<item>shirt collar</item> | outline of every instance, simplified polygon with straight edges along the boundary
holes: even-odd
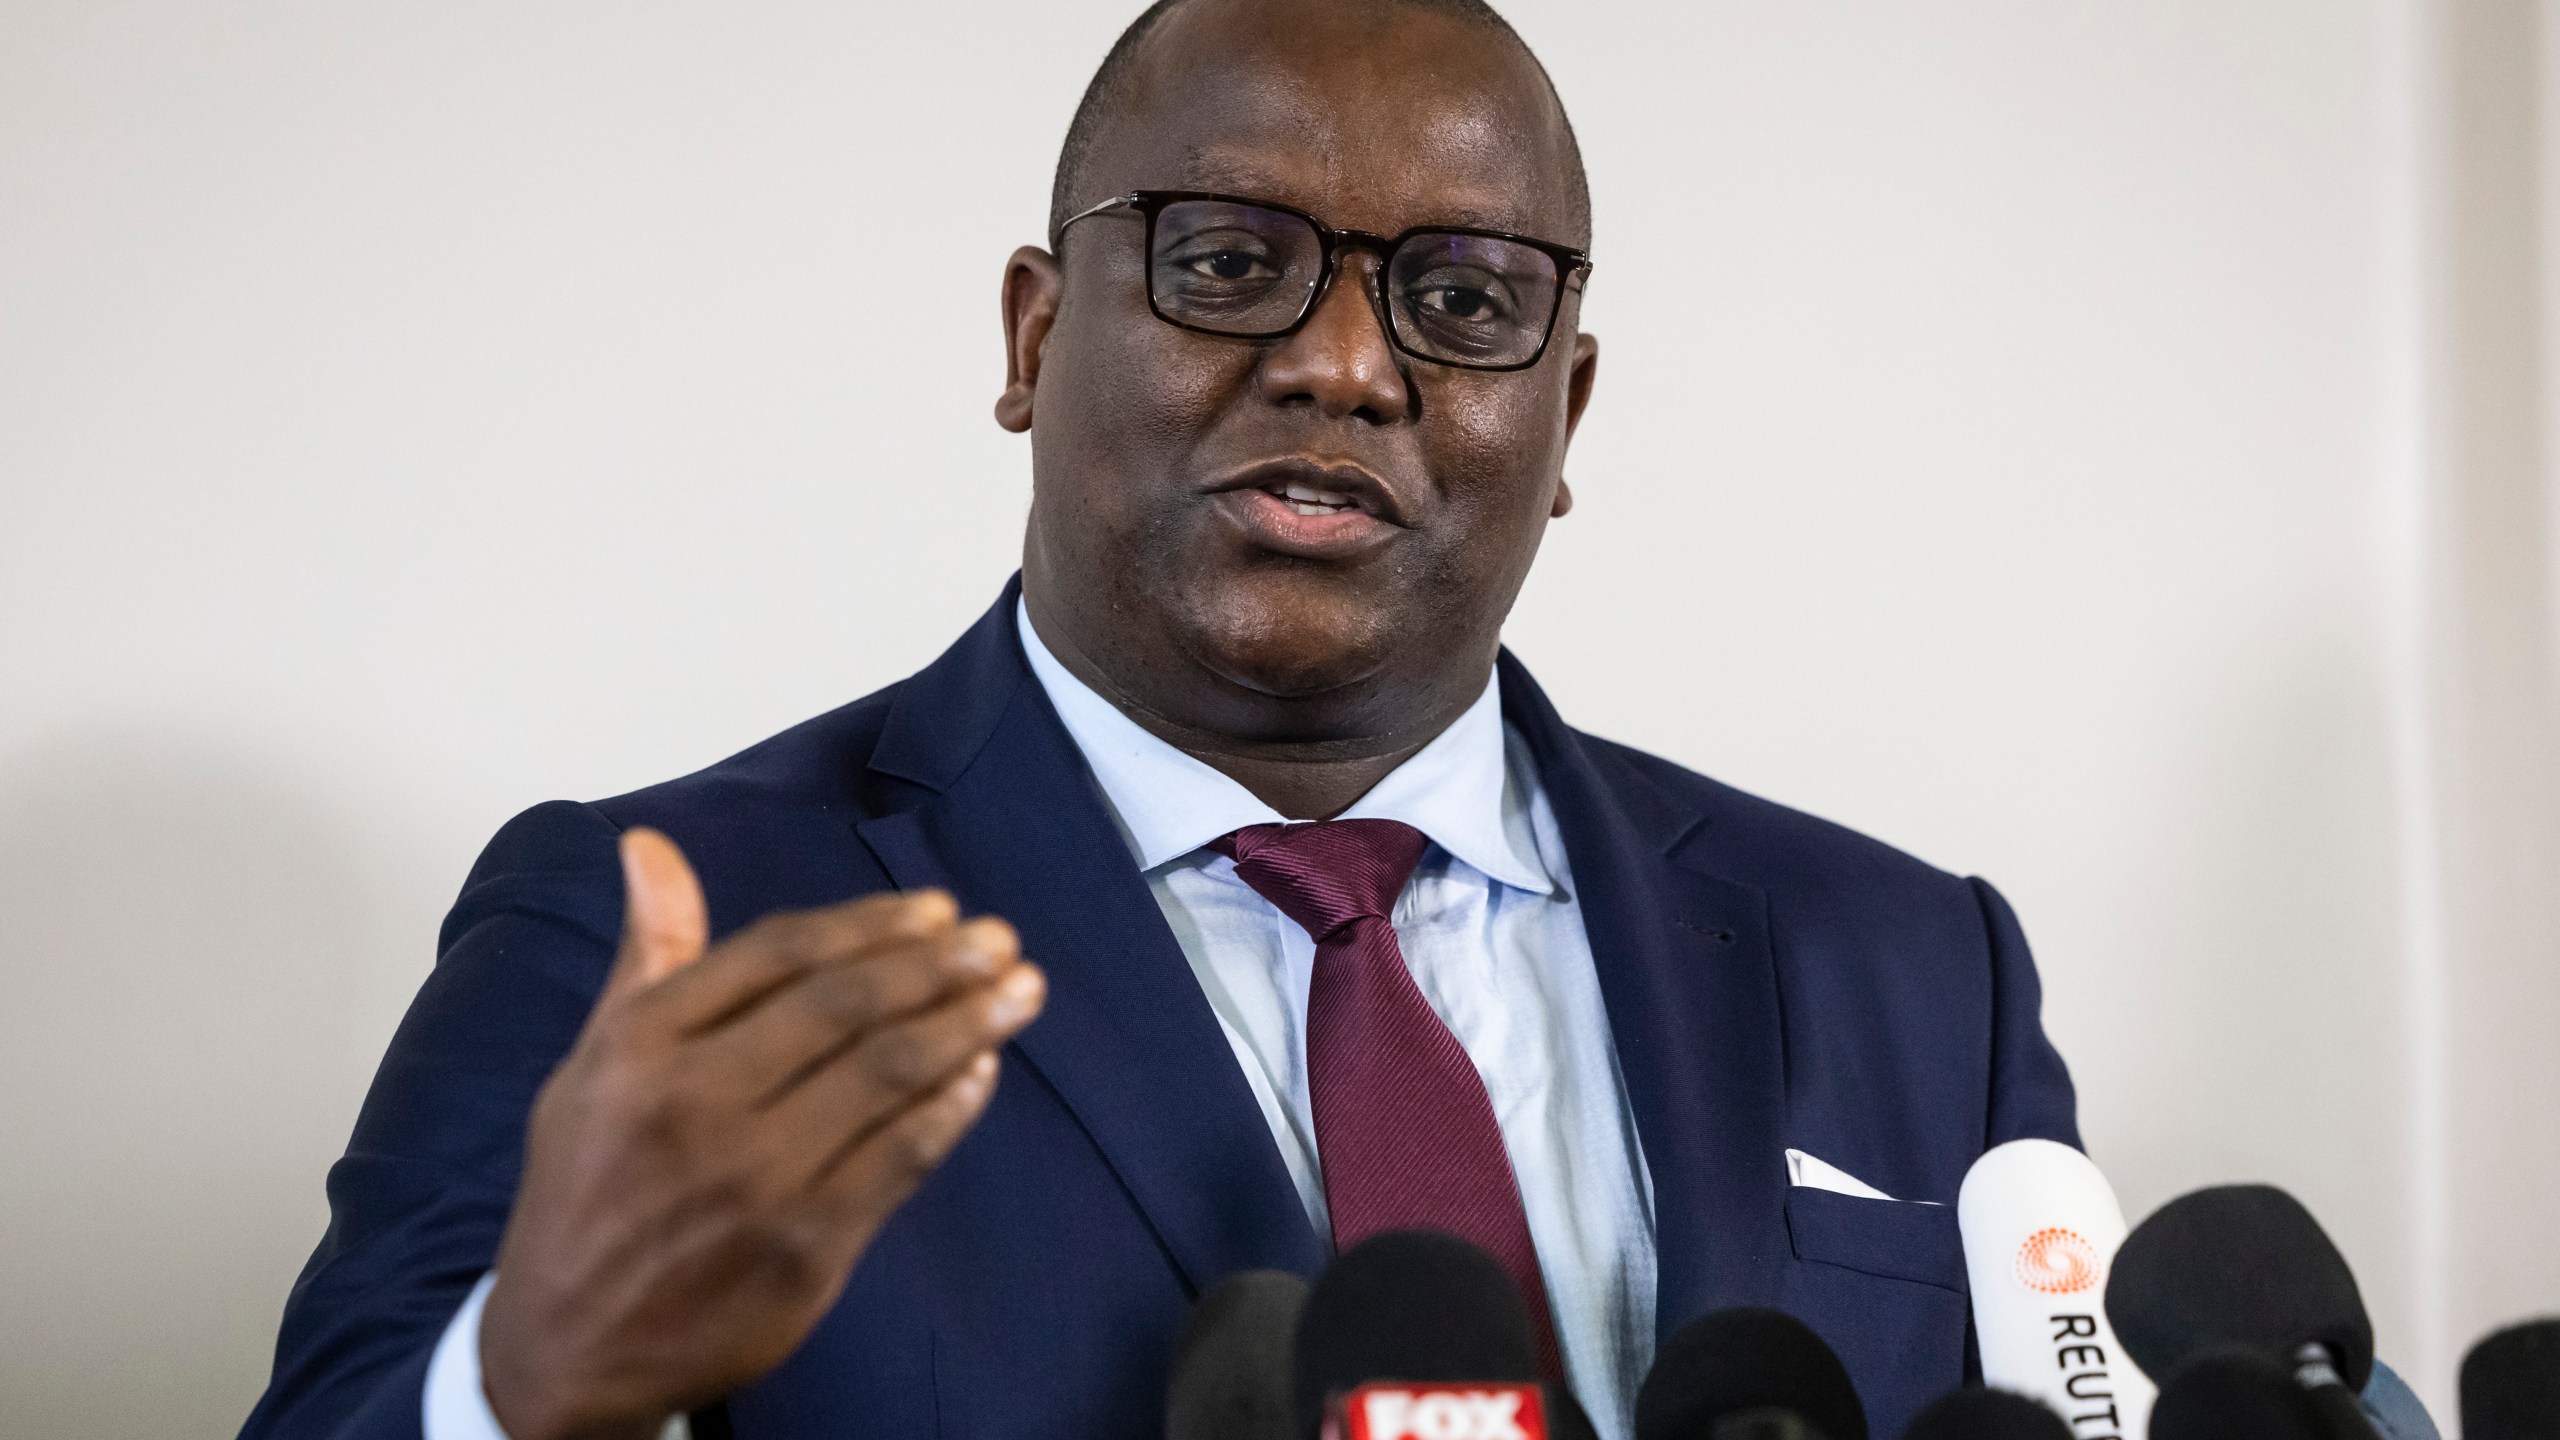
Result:
[[[1150,733],[1068,671],[1039,639],[1023,603],[1017,600],[1016,626],[1027,661],[1102,789],[1142,869],[1153,870],[1247,824],[1284,823],[1282,816],[1231,778]],[[1490,676],[1482,694],[1455,722],[1366,793],[1339,818],[1391,819],[1414,826],[1452,855],[1505,886],[1544,895],[1557,885],[1541,858],[1508,759],[1497,677]]]

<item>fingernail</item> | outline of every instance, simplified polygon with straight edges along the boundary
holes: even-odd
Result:
[[[908,893],[900,920],[905,926],[925,930],[937,929],[957,919],[957,907],[951,896],[939,889]]]
[[[959,962],[967,973],[983,976],[992,974],[1008,956],[999,930],[991,925],[973,924],[966,928],[959,941]]]
[[[1008,1027],[1020,1023],[1035,1011],[1041,988],[1041,976],[1035,971],[1023,966],[999,982],[988,1008],[990,1022],[1000,1027]]]

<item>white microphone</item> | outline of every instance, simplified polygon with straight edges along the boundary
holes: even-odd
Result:
[[[2063,1417],[2077,1440],[2144,1440],[2156,1390],[2118,1343],[2103,1304],[2111,1262],[2129,1230],[2105,1176],[2080,1151],[2050,1140],[2025,1139],[1996,1146],[1974,1162],[1959,1190],[1958,1213],[1985,1384],[2034,1397]]]

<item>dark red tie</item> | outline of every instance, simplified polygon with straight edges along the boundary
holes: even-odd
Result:
[[[1430,841],[1419,830],[1399,822],[1366,819],[1244,827],[1212,845],[1235,860],[1238,876],[1309,933],[1316,943],[1307,1019],[1307,1068],[1320,1163],[1337,1251],[1385,1230],[1424,1228],[1456,1234],[1489,1252],[1515,1280],[1530,1312],[1543,1373],[1561,1381],[1560,1357],[1524,1208],[1485,1086],[1471,1059],[1423,996],[1410,974],[1391,922],[1392,909]]]

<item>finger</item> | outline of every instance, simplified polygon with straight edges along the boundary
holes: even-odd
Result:
[[[831,1224],[834,1240],[850,1254],[859,1252],[892,1210],[905,1201],[943,1160],[983,1113],[997,1080],[998,1060],[992,1051],[980,1053],[933,1090],[864,1135],[843,1145],[813,1179],[812,1207]]]
[[[948,895],[939,891],[879,894],[821,909],[768,916],[721,942],[701,964],[685,969],[641,997],[640,1005],[656,1023],[683,1034],[701,1034],[728,1024],[792,982],[819,967],[852,961],[874,950],[901,947],[941,936],[956,923],[957,907]]]
[[[817,965],[761,1000],[722,1027],[701,1037],[698,1062],[748,1088],[750,1102],[760,1108],[771,1104],[872,1029],[915,1015],[964,991],[981,987],[1003,975],[1019,961],[1019,940],[1010,926],[989,916],[963,924],[930,939],[874,950],[847,961]]]
[[[814,1171],[831,1165],[840,1150],[945,1085],[980,1053],[995,1050],[1036,1017],[1045,998],[1045,978],[1036,967],[1018,962],[993,984],[963,992],[927,1010],[874,1029],[818,1067],[768,1109],[773,1144],[800,1151]]]
[[[608,995],[644,989],[689,965],[704,953],[708,936],[707,911],[699,881],[677,846],[662,833],[643,826],[623,831],[618,844],[626,891],[626,909],[620,947],[605,990]]]

